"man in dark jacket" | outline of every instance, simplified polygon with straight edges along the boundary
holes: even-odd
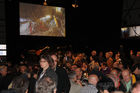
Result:
[[[58,67],[57,64],[58,60],[56,55],[54,54],[51,55],[51,56],[54,61],[54,65],[53,68],[55,71],[58,77],[57,91],[57,93],[69,93],[70,87],[70,83],[67,73],[65,69],[61,67]]]
[[[4,90],[8,89],[8,85],[11,83],[13,76],[7,73],[7,66],[3,65],[1,65],[0,68],[0,91],[3,90]]]

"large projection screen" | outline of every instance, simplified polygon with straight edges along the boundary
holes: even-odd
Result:
[[[20,35],[24,35],[39,36],[47,36],[60,37],[64,37],[66,36],[65,25],[65,9],[63,7],[47,6],[32,4],[24,3],[20,3],[20,13],[19,17],[20,15],[19,21],[20,19]]]

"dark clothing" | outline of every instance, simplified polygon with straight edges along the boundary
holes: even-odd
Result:
[[[25,93],[29,86],[29,80],[27,74],[28,73],[23,73],[25,74],[21,74],[21,75],[16,77],[16,78],[13,79],[12,84],[12,89],[15,89],[16,93]]]
[[[7,74],[7,75],[3,77],[0,75],[0,91],[3,90],[7,90],[9,85],[11,82],[13,78],[13,76],[9,74]]]
[[[17,92],[13,89],[8,89],[10,90],[4,90],[0,92],[1,93],[15,93]]]
[[[126,88],[122,82],[120,82],[120,86],[118,90],[123,91],[125,93],[127,91]]]
[[[67,56],[65,57],[64,58],[64,64],[68,63],[73,64],[74,60],[73,61],[72,57]]]
[[[56,67],[56,71],[55,71],[58,77],[58,82],[57,89],[57,93],[63,93],[61,92],[65,93],[69,93],[70,87],[70,83],[67,73],[65,69],[61,67]]]
[[[28,93],[35,93],[35,89],[36,79],[32,77],[31,77],[29,81],[29,84]]]
[[[101,67],[101,63],[106,62],[104,57],[100,57],[99,55],[98,60],[98,62]]]
[[[91,56],[94,61],[97,62],[98,62],[98,57],[96,56]]]
[[[140,63],[140,56],[138,56],[132,55],[131,57],[135,64],[138,63]]]
[[[55,81],[57,85],[57,76],[55,72],[53,71],[55,70],[53,70],[49,67],[46,71],[43,77],[41,78],[45,77],[49,77],[54,81]],[[38,80],[40,75],[43,70],[41,70],[40,72],[39,70],[37,82]]]
[[[136,81],[140,81],[140,75],[135,75],[136,79]]]

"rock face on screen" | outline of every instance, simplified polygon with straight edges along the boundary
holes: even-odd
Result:
[[[25,35],[42,36],[48,36],[65,37],[66,33],[65,35],[65,9],[61,7],[47,6],[31,4],[24,3],[20,3],[20,20],[19,18],[20,22],[20,35]]]

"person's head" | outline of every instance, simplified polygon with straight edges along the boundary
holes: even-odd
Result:
[[[140,51],[138,51],[136,55],[139,56],[140,56]]]
[[[113,52],[111,51],[109,53],[111,58],[113,56]]]
[[[107,59],[111,57],[109,56],[111,56],[109,52],[106,52],[105,56]]]
[[[96,87],[96,85],[99,80],[97,75],[93,74],[91,74],[90,76],[89,74],[88,81],[89,83],[95,85]]]
[[[114,81],[115,88],[118,88],[119,86],[119,79],[115,77],[111,74],[106,75],[111,79],[112,79],[113,83]]]
[[[120,77],[119,76],[119,71],[118,70],[120,69],[114,68],[113,68],[110,73],[112,75],[116,78]]]
[[[115,87],[113,81],[109,78],[104,79],[100,80],[97,84],[97,88],[99,92],[100,93],[110,93],[114,91],[115,89]]]
[[[103,52],[101,52],[103,51],[99,52],[99,56],[102,57],[103,56]]]
[[[79,80],[80,78],[81,80],[82,74],[82,69],[80,68],[76,68],[78,69],[75,69],[76,74]]]
[[[2,76],[6,76],[7,74],[7,66],[3,65],[1,66],[0,67],[0,73]]]
[[[7,63],[8,67],[11,67],[12,65],[12,64],[9,60]]]
[[[136,75],[140,75],[140,64],[138,64],[140,63],[136,64],[133,66],[132,67],[132,72],[136,74]]]
[[[44,71],[45,70],[49,67],[51,67],[52,68],[54,64],[54,60],[52,58],[49,54],[44,54],[42,55],[41,55],[40,59],[40,63],[41,69],[42,67]]]
[[[72,65],[71,68],[72,71],[75,71],[77,69],[77,65]]]
[[[96,56],[96,51],[94,49],[91,53],[92,56]]]
[[[124,69],[122,72],[122,76],[124,81],[127,83],[131,80],[131,74],[129,70],[128,69]]]
[[[123,64],[121,63],[119,63],[118,66],[119,69],[123,70],[124,68]]]
[[[77,79],[76,74],[77,73],[73,71],[68,74],[69,79],[75,82]]]
[[[71,57],[72,56],[72,52],[71,51],[67,51],[66,53],[66,57],[67,56]]]
[[[51,55],[51,56],[54,61],[54,64],[52,68],[56,68],[58,61],[58,59],[56,55],[54,54]]]
[[[136,82],[135,84],[133,84],[131,93],[140,93],[140,81]]]
[[[21,64],[23,65],[20,65],[19,69],[21,73],[23,73],[27,72],[27,68],[28,69],[26,65],[25,64]]]

